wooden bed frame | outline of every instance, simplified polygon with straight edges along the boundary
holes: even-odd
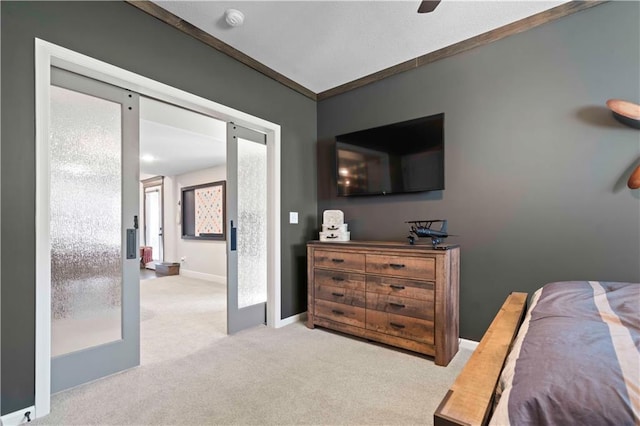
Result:
[[[450,389],[434,413],[434,426],[471,425],[486,425],[491,417],[495,392],[496,387],[507,356],[520,326],[525,316],[527,303],[527,293],[511,293],[507,298],[474,352]]]

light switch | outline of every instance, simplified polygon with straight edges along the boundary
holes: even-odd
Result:
[[[290,224],[298,224],[298,212],[289,212],[289,220]]]

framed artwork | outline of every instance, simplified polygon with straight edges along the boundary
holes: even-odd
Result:
[[[226,191],[226,181],[220,181],[181,188],[182,224],[182,239],[226,240],[226,224],[225,215],[226,207],[225,203]]]

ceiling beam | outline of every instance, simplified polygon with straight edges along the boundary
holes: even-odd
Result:
[[[607,2],[608,1],[572,1],[501,27],[435,51],[371,74],[317,94],[318,101],[326,99],[375,82],[400,73],[426,65],[434,62],[472,49],[539,26],[552,21]]]
[[[167,24],[219,51],[233,58],[266,76],[315,101],[317,100],[316,93],[310,90],[261,63],[215,37],[205,32],[154,3],[150,1],[125,0],[125,2],[141,10]]]
[[[435,51],[401,63],[317,94],[236,49],[215,37],[207,33],[150,1],[124,0],[129,4],[143,11],[169,25],[221,52],[235,59],[266,76],[315,101],[321,101],[367,85],[397,74],[417,68],[437,61],[539,26],[574,13],[608,2],[610,0],[599,0],[571,1],[512,23]]]

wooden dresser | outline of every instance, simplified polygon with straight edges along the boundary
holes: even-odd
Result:
[[[459,247],[450,245],[446,250],[434,250],[431,246],[384,242],[351,241],[347,242],[322,242],[314,241],[307,244],[308,271],[308,328],[320,326],[428,355],[434,357],[437,365],[446,366],[458,351],[459,319],[458,305],[459,285]]]

